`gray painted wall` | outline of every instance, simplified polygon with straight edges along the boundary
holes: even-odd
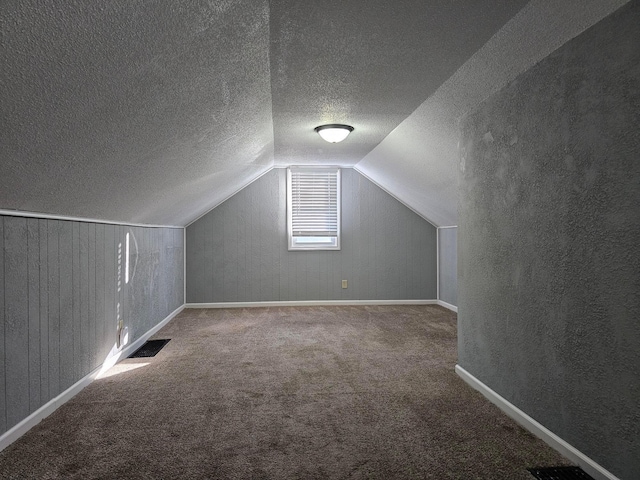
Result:
[[[342,234],[340,251],[288,251],[286,235],[286,169],[274,169],[186,228],[187,230],[187,303],[316,300],[392,299],[436,299],[436,228],[413,212],[354,170],[342,168]],[[341,279],[348,279],[348,289],[341,289]]]
[[[640,2],[631,2],[564,46],[511,83],[463,122],[459,240],[459,365],[515,405],[623,480],[640,478],[640,225],[638,213],[640,202],[640,116]]]
[[[135,340],[183,304],[183,229],[132,227],[73,221],[0,216],[0,434],[5,432],[101,365],[115,343],[118,311],[129,328],[131,341]],[[124,281],[125,236],[128,231],[130,235],[131,273],[129,284]]]
[[[452,228],[439,228],[438,233],[439,289],[439,299],[452,305],[457,306],[457,292],[458,288],[457,281],[457,260],[458,256],[457,249],[457,227]]]

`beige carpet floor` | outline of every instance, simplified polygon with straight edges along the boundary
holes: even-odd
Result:
[[[454,369],[457,357],[456,314],[437,306],[328,307],[185,310],[154,337],[172,339],[155,358],[127,359],[112,369],[105,378],[96,381],[0,454],[0,477],[48,479],[326,479],[534,479],[525,468],[569,463],[512,421],[455,375]]]

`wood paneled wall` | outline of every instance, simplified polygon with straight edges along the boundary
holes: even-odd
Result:
[[[439,254],[439,299],[452,305],[457,306],[457,227],[451,228],[442,228],[438,229]]]
[[[232,197],[187,228],[187,302],[192,303],[321,300],[436,299],[436,228],[354,170],[342,168],[342,234],[340,251],[288,251],[286,233],[286,169],[274,169]],[[341,289],[342,279],[348,280],[348,289]]]
[[[118,315],[122,317],[129,328],[132,341],[139,337],[183,304],[183,229],[134,227],[84,222],[5,216],[0,216],[0,372],[0,435],[9,429],[101,365],[115,344]],[[127,232],[130,238],[130,282],[125,282],[125,244]]]

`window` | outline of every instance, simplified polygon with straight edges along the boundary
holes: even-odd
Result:
[[[289,250],[340,250],[340,169],[333,167],[290,167],[287,171],[287,201],[288,235]]]

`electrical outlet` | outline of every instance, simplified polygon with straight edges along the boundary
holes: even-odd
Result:
[[[343,289],[347,289],[348,288],[348,284],[347,280],[342,280],[342,287]]]

